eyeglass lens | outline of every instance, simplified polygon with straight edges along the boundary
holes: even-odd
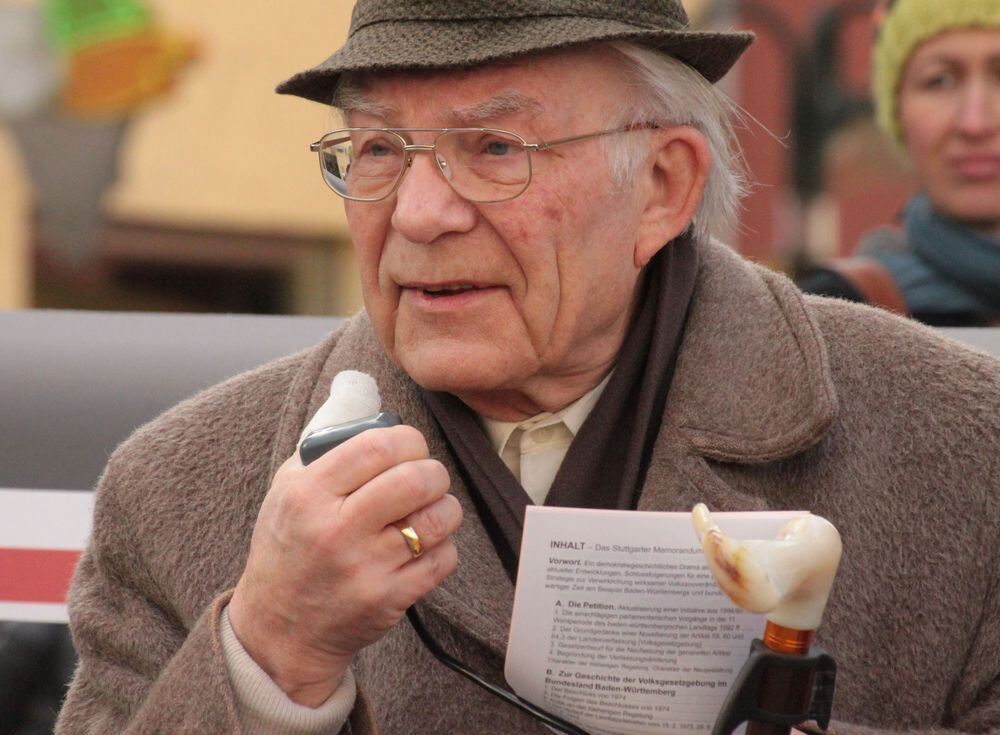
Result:
[[[499,130],[455,130],[440,133],[435,141],[435,163],[457,193],[469,200],[482,203],[502,201],[516,197],[525,189],[531,176],[531,163],[524,142]],[[379,130],[355,130],[333,132],[323,139],[319,148],[322,171],[327,184],[335,191],[346,198],[367,201],[379,200],[391,194],[404,175],[411,153],[405,149],[406,140],[396,133]]]

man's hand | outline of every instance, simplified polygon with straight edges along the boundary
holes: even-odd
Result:
[[[319,706],[336,690],[355,652],[382,637],[402,616],[409,606],[432,590],[457,567],[457,549],[448,537],[460,526],[462,513],[458,500],[447,492],[451,482],[443,465],[430,457],[424,437],[411,426],[366,430],[304,467],[296,454],[280,467],[258,514],[247,563],[228,608],[232,628],[247,652],[294,701],[307,706]],[[412,526],[420,537],[424,553],[415,559],[398,528]]]

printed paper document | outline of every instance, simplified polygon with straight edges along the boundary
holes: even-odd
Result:
[[[730,686],[747,657],[751,641],[763,633],[765,618],[736,608],[717,587],[709,571],[688,514],[599,510],[529,506],[525,523],[505,671],[507,681],[518,695],[598,735],[634,735],[710,732]],[[713,513],[713,518],[726,533],[736,538],[774,538],[779,528],[798,512]]]

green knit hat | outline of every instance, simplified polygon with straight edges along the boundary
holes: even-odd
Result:
[[[342,72],[467,67],[535,52],[600,41],[628,40],[658,49],[690,65],[713,83],[722,77],[750,44],[754,33],[691,31],[681,0],[356,0],[347,42],[323,63],[294,76],[277,87],[279,93],[296,95],[327,104],[332,103]]]
[[[872,91],[875,102],[877,119],[881,128],[897,143],[902,144],[902,131],[899,119],[898,90],[906,64],[918,46],[945,31],[964,28],[984,28],[1000,27],[1000,0],[895,0],[888,10],[880,27],[873,54],[873,72]]]

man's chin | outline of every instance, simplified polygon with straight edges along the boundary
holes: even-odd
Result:
[[[419,351],[398,356],[397,361],[405,372],[419,385],[427,390],[451,393],[457,395],[472,393],[488,393],[503,389],[510,384],[511,376],[507,362],[503,357],[480,353],[474,349],[462,355],[447,351],[429,354]]]
[[[459,394],[471,392],[487,392],[496,388],[498,384],[489,380],[478,371],[463,370],[444,366],[422,366],[416,369],[407,367],[404,363],[403,368],[416,383],[426,390]]]

